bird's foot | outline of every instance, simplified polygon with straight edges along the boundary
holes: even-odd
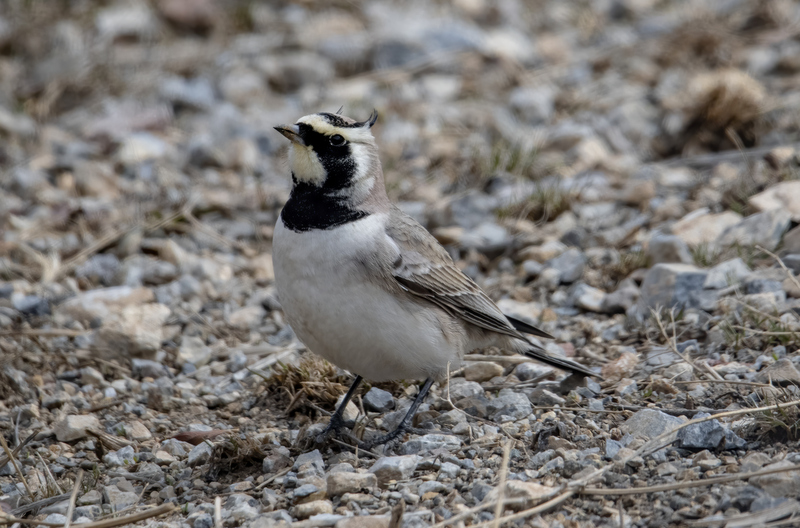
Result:
[[[403,423],[401,423],[397,428],[387,434],[378,436],[362,442],[357,443],[360,449],[370,450],[376,446],[391,443],[407,432],[416,432],[417,430]]]
[[[315,439],[316,444],[321,445],[326,443],[331,437],[339,435],[342,428],[346,425],[344,420],[339,414],[333,414],[329,423],[322,432],[317,435]]]

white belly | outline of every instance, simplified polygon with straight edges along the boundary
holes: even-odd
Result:
[[[382,215],[372,215],[327,231],[313,230],[299,233],[287,229],[279,218],[273,238],[273,256],[277,291],[284,313],[299,339],[313,351],[340,367],[374,381],[401,379],[418,379],[442,376],[449,362],[456,366],[460,355],[456,345],[446,340],[435,312],[398,297],[368,280],[362,264],[365,252],[386,241]]]

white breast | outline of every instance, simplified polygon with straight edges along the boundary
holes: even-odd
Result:
[[[460,352],[456,345],[446,340],[435,312],[404,298],[399,298],[369,279],[364,266],[365,256],[382,244],[394,245],[384,232],[385,215],[373,214],[356,221],[329,230],[291,231],[278,219],[273,240],[273,254],[277,291],[286,317],[299,338],[313,351],[339,366],[373,381],[400,379],[417,379],[442,375],[449,361],[456,365]]]

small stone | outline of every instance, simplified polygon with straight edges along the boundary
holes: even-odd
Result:
[[[93,415],[69,415],[64,417],[54,425],[56,437],[60,442],[69,442],[83,438],[85,438],[88,434],[87,430],[92,429],[101,429],[99,420]]]
[[[602,367],[602,377],[609,380],[620,380],[631,375],[639,362],[639,356],[637,353],[628,351],[623,351],[617,359],[607,364]]]
[[[103,497],[99,491],[95,490],[91,490],[81,496],[75,501],[78,506],[101,505]]]
[[[552,367],[542,365],[538,363],[529,362],[525,363],[522,363],[517,366],[514,371],[514,375],[521,381],[526,381],[534,379],[544,378],[554,373],[554,371]]]
[[[183,337],[183,341],[177,355],[177,362],[180,364],[188,363],[197,367],[205,365],[210,362],[212,355],[212,351],[201,338],[193,336]]]
[[[752,272],[740,257],[720,263],[709,270],[704,283],[703,287],[707,289],[721,289],[729,286],[738,284]]]
[[[647,272],[641,287],[640,305],[647,310],[660,307],[664,308],[695,308],[708,309],[708,303],[715,301],[716,297],[711,294],[712,290],[702,290],[708,273],[692,265],[684,264],[657,264]]]
[[[187,462],[190,467],[205,464],[210,458],[213,451],[213,446],[206,442],[202,442],[190,450],[187,458]]]
[[[586,263],[586,257],[584,253],[576,248],[571,248],[545,263],[545,268],[558,270],[560,274],[560,281],[566,284],[570,284],[580,279],[583,274],[584,267]]]
[[[716,242],[725,230],[734,225],[738,224],[742,220],[742,216],[732,211],[727,211],[717,214],[711,214],[708,209],[701,209],[688,214],[683,218],[676,222],[672,227],[672,232],[690,246],[695,247],[705,245],[710,245]]]
[[[469,362],[464,371],[464,377],[469,381],[478,382],[482,382],[490,380],[495,377],[503,375],[503,367],[497,364],[497,363],[486,361]]]
[[[636,305],[640,297],[640,290],[633,281],[625,280],[620,285],[616,291],[606,294],[604,297],[601,309],[602,313],[612,314],[625,313],[634,306]]]
[[[293,516],[299,519],[306,519],[314,515],[327,514],[333,514],[333,506],[330,500],[316,500],[309,502],[296,505],[292,510],[293,512]]]
[[[652,264],[667,263],[677,263],[692,264],[694,261],[687,244],[680,238],[674,235],[657,235],[650,239],[646,251],[646,255]]]
[[[428,452],[438,449],[445,449],[449,451],[457,451],[461,446],[461,441],[455,436],[440,434],[428,434],[408,441],[403,444],[402,449],[403,454],[410,455]]]
[[[293,470],[299,473],[304,472],[302,473],[314,474],[320,476],[324,475],[325,464],[321,455],[318,449],[299,455],[294,461]]]
[[[357,516],[346,517],[336,522],[333,528],[388,528],[390,524],[390,516],[368,515],[355,515]]]
[[[454,378],[450,380],[449,392],[452,400],[456,402],[464,398],[479,396],[484,396],[484,390],[479,383],[465,380],[464,378]]]
[[[760,245],[769,250],[774,250],[780,242],[783,235],[790,226],[792,214],[784,209],[772,209],[761,213],[754,214],[746,218],[739,223],[728,228],[724,231],[715,245],[716,248],[723,248],[738,244],[744,246]]]
[[[781,358],[773,364],[757,373],[754,381],[761,383],[771,383],[783,386],[790,385],[800,386],[800,374],[792,361],[788,358]]]
[[[797,497],[800,492],[800,471],[788,471],[779,473],[750,478],[750,482],[755,485],[761,488],[773,497]],[[788,460],[784,460],[764,467],[765,470],[791,467],[794,464]]]
[[[373,386],[363,397],[363,402],[366,408],[372,411],[383,413],[389,411],[395,407],[394,399],[391,393]]]
[[[154,455],[154,459],[153,462],[159,465],[169,465],[177,460],[175,457],[166,451],[162,450],[158,450]]]
[[[141,442],[153,439],[151,431],[140,421],[134,420],[125,425],[125,432],[127,437],[132,440]]]
[[[168,375],[168,372],[165,366],[156,361],[138,358],[131,358],[131,368],[134,378],[141,379],[145,377],[149,377],[155,379]]]
[[[674,381],[691,381],[693,377],[693,367],[685,362],[681,361],[673,364],[666,368],[663,372],[663,376],[667,379]]]
[[[716,420],[712,420],[691,425],[680,430],[677,437],[681,447],[688,449],[714,449],[718,448],[725,437],[725,428]],[[708,413],[699,413],[693,418],[702,418],[710,416]]]
[[[800,181],[796,180],[789,180],[780,182],[749,198],[747,203],[758,211],[762,212],[774,210],[783,210],[788,212],[793,222],[800,222]]]
[[[254,329],[261,325],[266,315],[266,312],[262,306],[257,305],[255,306],[248,306],[237,310],[229,314],[227,318],[228,322],[231,326],[239,328]]]
[[[546,389],[537,386],[530,394],[529,399],[534,405],[547,407],[551,406],[562,405],[566,404],[566,399]]]
[[[594,312],[602,313],[606,295],[602,290],[595,288],[584,283],[578,283],[573,288],[570,294],[571,301],[573,305],[584,310]]]
[[[218,23],[219,19],[219,12],[213,0],[158,0],[157,7],[160,13],[168,20],[178,26],[197,31],[204,31],[210,29]]]
[[[360,473],[338,472],[329,474],[327,478],[327,493],[329,497],[340,496],[346,493],[359,493],[363,490],[371,490],[377,487],[378,480],[374,473]]]
[[[628,396],[634,395],[638,389],[638,386],[635,380],[630,379],[626,378],[622,378],[615,386],[615,391],[618,395],[623,397]]]
[[[642,409],[626,420],[620,427],[622,431],[637,437],[645,437],[653,439],[675,428],[683,423],[683,420],[654,409]]]
[[[544,263],[557,257],[568,249],[566,245],[559,241],[551,241],[539,246],[530,246],[524,249],[520,253],[520,257],[526,260],[530,259],[536,262]]]
[[[138,503],[139,498],[137,493],[129,491],[120,491],[118,486],[103,486],[103,493],[104,501],[110,505],[113,511],[118,511]]]
[[[397,481],[406,480],[411,477],[419,461],[419,457],[415,455],[409,455],[407,456],[394,456],[381,458],[374,463],[369,471],[375,474],[381,487],[385,488],[390,481]]]
[[[497,398],[491,401],[488,407],[488,410],[494,420],[498,420],[502,417],[508,417],[514,420],[519,420],[530,416],[532,412],[532,408],[530,400],[524,395],[511,389],[502,389]]]

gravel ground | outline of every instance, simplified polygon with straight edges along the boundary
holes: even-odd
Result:
[[[0,7],[0,431],[11,449],[28,442],[0,472],[0,506],[7,514],[59,524],[167,512],[138,522],[159,528],[286,527],[386,528],[504,523],[540,527],[771,526],[800,512],[800,411],[800,109],[800,5],[787,0],[678,2],[673,0],[400,2],[364,0],[318,5],[214,0],[44,1],[6,0]],[[336,442],[315,451],[308,441],[323,425],[352,378],[307,352],[285,323],[273,286],[272,228],[290,187],[283,140],[271,126],[342,106],[346,115],[362,119],[375,107],[381,115],[375,131],[391,198],[428,228],[507,313],[540,325],[558,338],[543,345],[552,353],[576,357],[599,372],[598,378],[572,385],[564,374],[495,349],[477,351],[424,401],[413,434],[368,454]],[[393,429],[417,392],[413,382],[369,385],[346,411],[357,432]]]

